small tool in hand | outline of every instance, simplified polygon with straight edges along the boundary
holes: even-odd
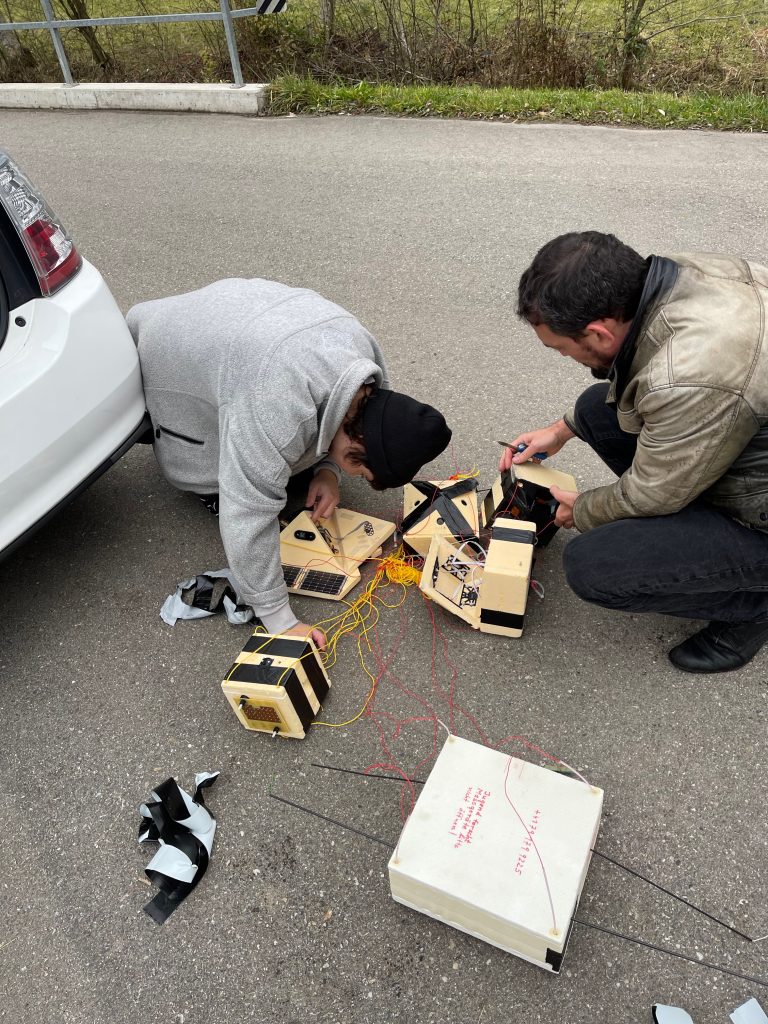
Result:
[[[503,441],[496,442],[503,447],[515,450],[519,453],[524,451],[528,446],[524,444],[515,445],[511,443]],[[547,458],[547,452],[540,452],[535,454],[531,457],[540,462]]]

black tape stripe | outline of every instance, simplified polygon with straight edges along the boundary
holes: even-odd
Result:
[[[313,651],[307,642],[300,639],[274,638],[268,641],[264,641],[264,634],[254,634],[242,649],[247,653],[258,649],[260,653],[276,657],[294,657],[300,662],[320,704],[322,704],[329,691],[329,685]],[[275,684],[286,671],[286,667],[255,665],[240,662],[228,679],[233,681]]]
[[[491,535],[491,540],[496,540],[520,543],[534,544],[536,539],[535,531],[529,531],[512,528],[505,528],[494,525]]]
[[[226,676],[226,681],[232,681],[250,683],[258,683],[268,685],[278,685],[281,678],[286,671],[286,667],[272,666],[243,662],[236,664],[232,672]]]
[[[274,657],[295,657],[299,659],[305,654],[309,647],[307,641],[298,638],[294,639],[278,637],[269,640],[267,644],[262,648],[263,653],[267,654]]]
[[[447,488],[441,489],[435,485],[425,481],[411,481],[412,486],[427,499],[426,503],[422,503],[404,518],[400,528],[402,535],[437,510],[448,525],[453,535],[465,539],[473,536],[472,528],[452,502],[452,499],[466,493],[473,492],[477,489],[477,481],[473,479],[459,481]]]
[[[176,781],[171,777],[155,788],[159,803],[175,823],[190,816]],[[152,810],[153,805],[148,805]]]
[[[314,653],[309,653],[301,662],[310,683],[320,704],[322,704],[329,690],[329,685]]]
[[[401,532],[405,534],[422,520],[426,518],[434,512],[438,513],[448,527],[450,532],[455,538],[463,540],[477,539],[472,527],[452,502],[439,494],[435,501],[428,506],[421,506],[415,511],[420,513],[415,519],[413,513],[404,519],[401,525]]]
[[[443,488],[441,492],[445,498],[452,499],[478,489],[478,481],[474,478],[470,478],[455,482],[449,487]]]
[[[497,611],[490,609],[482,609],[480,617],[481,623],[519,629],[523,629],[524,619],[524,615],[515,614]]]
[[[261,653],[268,654],[274,657],[294,656],[298,659],[303,655],[307,646],[306,641],[300,639],[280,638],[271,638],[267,639],[267,635],[263,633],[256,633],[250,637],[242,649],[246,652],[252,652],[257,650]]]
[[[402,535],[423,519],[428,517],[431,513],[435,502],[440,493],[439,487],[422,481],[412,481],[411,485],[428,500],[418,505],[402,520],[400,528]]]
[[[441,517],[443,518],[451,533],[455,538],[463,540],[477,539],[475,535],[472,527],[451,501],[442,495],[436,505]]]
[[[300,720],[305,733],[316,715],[312,708],[295,671],[293,669],[286,675],[283,685]]]
[[[189,812],[175,781],[171,777],[154,790],[160,799],[147,805],[154,826],[149,837],[154,841],[161,839],[166,844],[184,853],[196,868],[192,881],[187,882],[174,878],[148,866],[145,870],[147,876],[160,890],[143,909],[157,924],[162,924],[179,905],[195,888],[207,870],[209,857],[206,847],[187,826],[174,819],[183,808],[183,819],[189,818]],[[212,777],[202,781],[196,790],[194,801],[204,806],[202,799],[197,799],[200,790],[211,786],[218,776],[218,772]],[[142,818],[141,836],[147,819]]]

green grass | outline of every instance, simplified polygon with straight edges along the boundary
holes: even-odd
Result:
[[[727,98],[703,95],[676,96],[662,93],[630,93],[622,91],[488,89],[475,86],[399,86],[361,82],[357,85],[325,84],[309,79],[285,77],[272,83],[270,114],[300,113],[321,114],[344,113],[375,113],[411,116],[432,116],[542,123],[553,122],[639,126],[654,128],[690,128],[768,132],[768,97],[749,95]]]
[[[283,14],[237,21],[242,70],[247,81],[278,81],[274,96],[281,109],[351,110],[377,110],[403,114],[525,119],[765,130],[764,98],[768,88],[768,0],[646,0],[641,35],[649,40],[638,49],[639,61],[630,67],[622,51],[623,29],[618,19],[623,1],[635,6],[641,0],[457,0],[449,5],[430,0],[347,0],[337,6],[334,36],[329,46],[320,19],[320,0],[291,0]],[[97,38],[112,61],[101,67],[80,31],[69,29],[61,32],[75,77],[83,81],[100,80],[211,82],[232,78],[222,25],[205,23],[97,29]],[[58,81],[62,76],[47,32],[26,32],[0,40],[0,81]],[[86,0],[92,16],[218,9],[218,0]],[[393,83],[390,89],[323,88],[279,75],[314,75],[325,82],[354,82],[358,77]],[[0,17],[37,20],[42,16],[39,0],[0,0]],[[606,90],[620,83],[630,84],[644,96],[630,99],[617,92],[563,92],[569,86]],[[484,90],[481,84],[513,83],[519,86],[547,86],[547,91],[516,92]],[[448,87],[397,89],[402,81],[448,83]],[[402,16],[403,29],[394,31],[392,20]],[[673,97],[651,95],[649,89],[665,90]],[[63,14],[62,0],[53,0],[57,14]],[[476,34],[470,37],[469,9]],[[450,82],[477,83],[456,88]]]

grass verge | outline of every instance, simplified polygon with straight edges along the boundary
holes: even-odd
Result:
[[[753,132],[768,132],[768,96],[745,95],[726,98],[703,94],[681,95],[607,91],[536,89],[524,90],[507,88],[491,89],[474,86],[401,86],[363,82],[353,85],[321,83],[309,78],[283,77],[275,80],[271,87],[270,113],[274,115],[293,113],[329,114],[334,113],[376,113],[403,116],[428,116],[543,123],[563,122],[635,126],[654,128],[690,128]]]

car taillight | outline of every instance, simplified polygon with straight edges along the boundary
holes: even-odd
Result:
[[[9,215],[33,264],[43,294],[50,295],[63,285],[81,266],[82,260],[70,238],[41,195],[26,177],[5,153],[0,152],[0,201]]]

